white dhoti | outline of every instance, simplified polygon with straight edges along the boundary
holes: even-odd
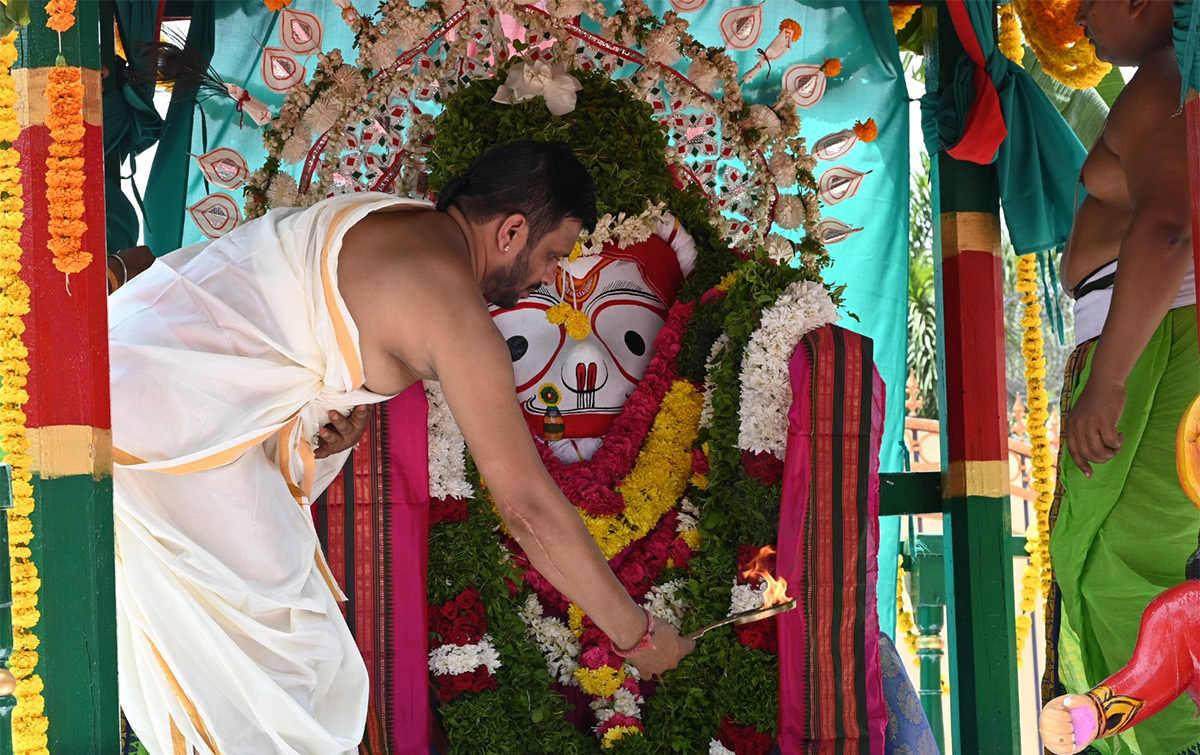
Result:
[[[368,696],[367,671],[336,603],[341,596],[322,558],[308,506],[343,466],[345,453],[317,461],[312,454],[315,434],[328,419],[328,412],[388,398],[365,391],[357,331],[337,290],[337,258],[345,231],[369,212],[404,202],[387,194],[358,194],[331,199],[305,210],[277,210],[217,240],[168,254],[110,298],[110,321],[120,701],[130,724],[151,753],[331,755],[354,751],[363,735]]]

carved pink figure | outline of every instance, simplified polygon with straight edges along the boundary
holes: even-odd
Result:
[[[555,287],[542,287],[512,309],[491,309],[494,321],[507,341],[513,361],[518,397],[529,427],[536,436],[546,438],[559,458],[568,463],[591,457],[652,359],[654,341],[683,280],[694,268],[696,252],[692,237],[669,215],[648,240],[620,249],[610,243],[598,254],[563,263]],[[546,311],[563,301],[586,315],[592,331],[580,341],[569,337],[564,327],[549,322]]]

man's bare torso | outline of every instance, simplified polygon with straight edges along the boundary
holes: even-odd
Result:
[[[357,327],[367,389],[385,395],[399,393],[418,380],[437,379],[432,356],[434,340],[448,338],[457,324],[434,314],[447,308],[475,307],[486,315],[486,306],[470,270],[464,244],[453,220],[445,214],[429,209],[398,209],[370,214],[347,232],[339,259],[338,287]],[[479,317],[465,317],[459,323],[480,322]]]
[[[1164,95],[1178,97],[1178,73],[1173,78],[1163,72],[1175,63],[1157,55],[1146,61],[1119,96],[1108,117],[1103,131],[1084,162],[1079,178],[1089,197],[1078,211],[1062,262],[1061,275],[1064,288],[1070,292],[1091,272],[1118,258],[1122,240],[1129,227],[1132,211],[1128,186],[1131,179],[1136,179],[1142,166],[1122,163],[1121,154],[1129,140],[1153,138],[1157,123],[1165,130],[1170,112],[1163,109]]]

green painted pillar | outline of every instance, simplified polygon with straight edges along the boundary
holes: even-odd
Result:
[[[1001,264],[998,185],[994,166],[959,162],[940,152],[933,160],[935,271],[938,287],[938,357],[943,471],[942,495],[950,659],[952,750],[956,755],[1002,755],[1019,751],[1014,613],[1008,475]],[[934,89],[948,85],[962,51],[945,2],[925,5],[927,86]]]
[[[44,0],[33,0],[31,24],[18,37],[19,60],[14,67],[21,134],[16,146],[20,153],[24,203],[22,278],[31,288],[31,311],[25,318],[29,366],[27,420],[34,494],[32,557],[41,581],[37,596],[40,619],[34,631],[40,640],[36,673],[44,683],[45,714],[48,721],[48,749],[57,755],[114,755],[120,746],[117,694],[111,466],[111,425],[109,412],[102,127],[99,52],[98,2],[87,0],[77,3],[75,24],[61,35],[47,28]],[[89,267],[68,277],[54,268],[48,247],[47,160],[51,138],[46,123],[45,92],[48,76],[60,52],[69,66],[81,67],[84,87],[84,250],[94,254]]]

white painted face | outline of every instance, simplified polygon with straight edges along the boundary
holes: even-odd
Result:
[[[559,429],[566,438],[591,438],[603,436],[643,375],[652,358],[655,338],[665,321],[669,305],[652,292],[636,262],[588,256],[564,263],[554,287],[543,286],[509,310],[492,309],[494,321],[507,341],[512,356],[518,397],[529,425],[535,434],[555,440]],[[568,336],[564,327],[548,321],[546,311],[563,301],[586,316],[592,331],[581,341]],[[663,241],[661,253],[672,254],[671,248]]]

